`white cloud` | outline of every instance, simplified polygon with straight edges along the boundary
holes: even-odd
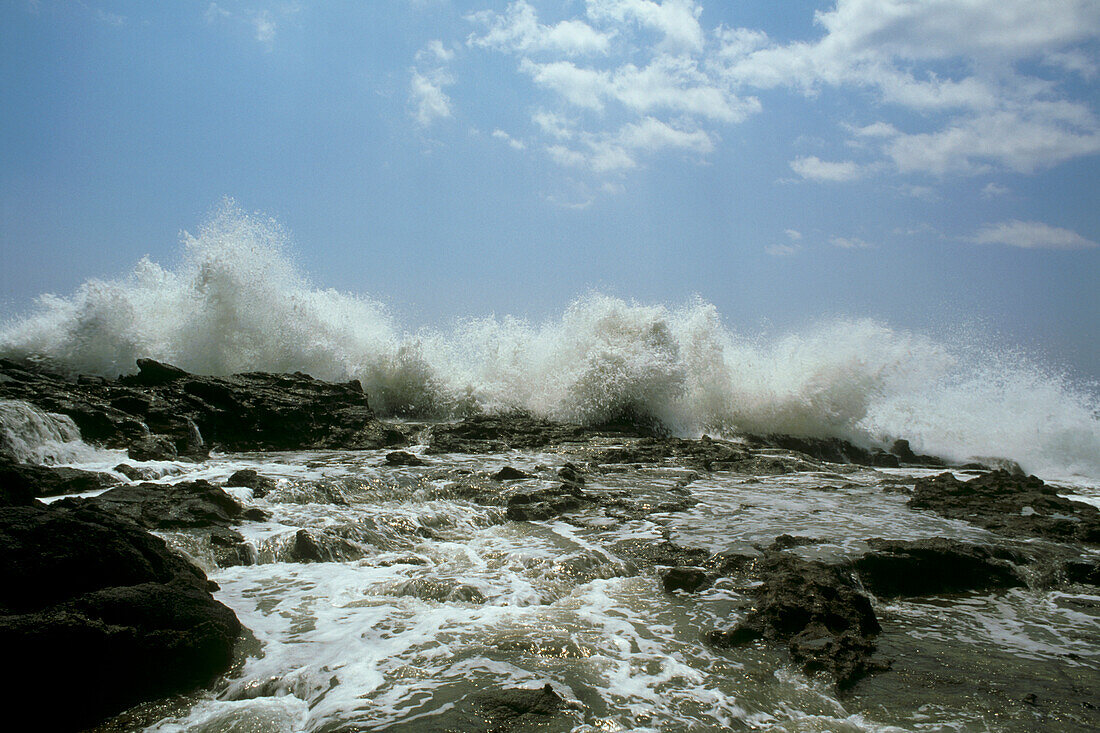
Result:
[[[276,24],[271,15],[268,11],[264,10],[253,14],[251,21],[255,31],[255,39],[262,43],[269,44],[273,43],[276,33]]]
[[[764,248],[766,254],[777,257],[793,256],[801,250],[801,246],[797,244],[778,243],[769,245]]]
[[[979,244],[998,244],[1029,249],[1051,249],[1068,250],[1094,248],[1100,245],[1071,230],[1052,226],[1041,222],[1013,220],[984,226],[969,241]]]
[[[503,14],[484,11],[472,14],[469,19],[486,27],[485,33],[481,35],[473,34],[468,38],[468,45],[521,53],[557,51],[570,56],[607,53],[612,35],[600,33],[581,20],[566,20],[550,26],[540,24],[535,9],[524,0],[518,0],[509,5]]]
[[[526,144],[521,141],[514,138],[503,130],[495,129],[491,134],[493,138],[503,141],[515,150],[522,150],[526,148]]]
[[[989,182],[981,189],[981,196],[984,198],[989,199],[1008,194],[1010,189],[994,182]]]
[[[572,138],[574,134],[575,123],[561,115],[543,110],[541,110],[532,114],[532,120],[540,129],[545,134],[557,139],[567,140]]]
[[[791,241],[800,241],[804,238],[800,231],[792,229],[787,229],[783,231]]]
[[[413,69],[410,85],[410,102],[413,107],[413,118],[423,127],[429,127],[436,119],[446,118],[452,116],[451,99],[443,92],[443,87],[453,83],[453,79],[445,72],[437,70],[426,74]]]
[[[590,17],[600,20],[609,20],[621,23],[633,21],[646,28],[659,32],[664,37],[659,47],[664,50],[687,52],[703,50],[705,36],[698,19],[702,9],[694,0],[665,0],[661,3],[650,0],[587,0],[587,12]]]
[[[883,150],[901,172],[920,172],[941,175],[949,173],[979,174],[993,167],[1025,173],[1052,166],[1075,158],[1100,152],[1100,126],[1091,121],[1081,124],[1082,116],[1074,114],[1072,120],[1051,106],[1036,103],[1030,113],[1003,111],[960,119],[933,133],[897,134],[885,144]],[[1077,111],[1087,116],[1087,110],[1078,106]]]
[[[858,179],[865,173],[859,164],[852,161],[824,161],[814,156],[798,157],[789,164],[792,170],[804,179],[821,182],[845,182]]]
[[[834,236],[829,240],[831,244],[839,248],[846,249],[865,249],[870,248],[874,246],[859,238],[849,238]]]
[[[433,60],[438,62],[447,63],[454,59],[454,51],[446,48],[440,40],[437,39],[430,42],[416,54],[416,60],[421,62]]]

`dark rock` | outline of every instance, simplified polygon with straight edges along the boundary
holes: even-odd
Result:
[[[246,516],[245,508],[221,488],[203,480],[167,485],[145,483],[122,486],[108,491],[93,498],[84,500],[148,529],[169,529],[227,527],[248,519],[264,519],[264,514]]]
[[[577,484],[564,483],[559,486],[549,487],[526,487],[514,489],[505,498],[508,519],[515,521],[539,521],[553,518],[569,512],[580,510],[592,506],[595,501],[583,492]]]
[[[180,456],[172,440],[166,436],[160,435],[151,435],[130,445],[127,456],[134,461],[174,461]]]
[[[918,479],[908,504],[911,508],[931,510],[948,518],[964,520],[985,528],[1008,535],[1100,544],[1100,511],[1095,507],[1058,496],[1056,490],[1034,476],[1020,477],[1000,469],[964,482],[947,473],[932,478]]]
[[[65,467],[52,467],[6,462],[0,462],[0,482],[20,492],[28,491],[34,496],[55,496],[69,494],[94,492],[118,485],[120,481],[109,474]]]
[[[386,463],[391,466],[422,466],[426,464],[422,459],[415,455],[404,451],[394,451],[386,454]]]
[[[260,475],[255,469],[240,469],[230,476],[226,483],[226,487],[242,487],[251,489],[255,498],[262,498],[277,487],[277,483],[274,479]]]
[[[510,466],[505,466],[491,476],[495,481],[503,481],[518,480],[534,478],[533,474],[528,473]]]
[[[810,545],[821,544],[824,540],[802,536],[794,536],[787,534],[783,534],[776,537],[771,545],[771,549],[779,550],[783,550]]]
[[[565,702],[547,683],[540,689],[507,688],[476,693],[448,707],[442,712],[427,716],[418,716],[415,720],[394,724],[383,729],[378,733],[508,733],[541,729],[563,710]],[[337,733],[351,733],[349,729]]]
[[[123,377],[120,381],[125,384],[130,384],[144,386],[159,386],[190,376],[187,372],[174,366],[158,362],[151,359],[137,359],[138,374],[127,377]]]
[[[885,597],[942,594],[1026,585],[1018,566],[1028,563],[1031,558],[1011,550],[941,538],[914,541],[868,540],[873,551],[855,560],[854,566],[864,586],[877,595]]]
[[[583,472],[575,465],[571,463],[566,463],[558,471],[558,476],[562,479],[563,483],[575,487],[582,487],[585,483],[585,478]]]
[[[132,466],[128,464],[119,464],[112,469],[133,481],[146,481],[153,480],[159,477],[158,472],[150,468],[140,468]]]
[[[324,562],[337,562],[358,559],[364,556],[364,552],[360,547],[346,539],[327,533],[323,531],[300,529],[296,533],[285,557],[280,557],[281,560],[301,563]]]
[[[240,626],[233,612],[211,598],[204,573],[169,551],[164,542],[133,524],[84,502],[59,505],[12,507],[0,514],[0,546],[5,550],[5,562],[0,565],[0,643],[11,661],[0,672],[0,686],[6,697],[34,710],[38,729],[63,731],[87,728],[139,702],[187,691],[208,683],[228,668]],[[59,676],[79,682],[65,687],[65,705],[57,705],[57,688],[47,682]]]
[[[430,434],[429,453],[480,453],[501,452],[511,449],[530,449],[566,443],[586,441],[594,432],[578,425],[556,423],[520,414],[504,415],[482,415],[468,418],[456,423],[433,425]]]
[[[709,585],[711,581],[706,571],[696,567],[674,567],[661,574],[662,583],[666,592],[671,593],[677,590],[693,593]]]
[[[1096,586],[1100,586],[1100,560],[1094,558],[1079,559],[1071,560],[1064,565],[1063,572],[1067,581],[1073,583],[1078,583]]]
[[[70,416],[78,426],[84,439],[114,447],[127,447],[144,442],[150,433],[167,438],[179,455],[194,458],[205,456],[211,445],[227,451],[314,449],[326,448],[371,449],[408,444],[404,433],[377,421],[359,384],[329,384],[301,374],[246,373],[223,377],[193,376],[174,367],[140,359],[138,374],[115,381],[98,380],[73,381],[37,366],[0,359],[0,398],[21,399],[46,410]]]
[[[771,552],[759,567],[763,582],[755,591],[755,606],[748,616],[730,630],[710,633],[708,640],[719,646],[739,645],[759,638],[787,642],[793,659],[808,673],[824,671],[830,674],[841,688],[849,687],[868,673],[882,668],[870,659],[875,649],[873,637],[881,630],[868,597],[860,592],[851,577],[835,566],[803,559],[789,553]]]

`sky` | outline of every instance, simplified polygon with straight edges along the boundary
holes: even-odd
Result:
[[[575,298],[593,290],[645,303],[680,304],[696,296],[716,305],[731,328],[748,332],[789,331],[832,316],[867,317],[917,332],[965,334],[1023,348],[1076,377],[1100,381],[1100,4],[1093,0],[589,0],[545,1],[373,0],[366,2],[129,2],[105,0],[5,0],[0,12],[0,316],[24,313],[39,293],[67,294],[88,278],[121,276],[144,255],[166,266],[179,259],[181,232],[196,231],[224,197],[277,220],[290,234],[298,262],[318,286],[369,295],[387,304],[410,329],[463,317],[508,314],[539,320],[556,316]]]

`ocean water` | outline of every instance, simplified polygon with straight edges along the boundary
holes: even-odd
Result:
[[[0,404],[0,423],[24,460],[110,472],[122,460],[150,471],[162,485],[199,478],[223,484],[234,471],[251,467],[276,483],[263,498],[246,488],[227,488],[240,502],[269,513],[267,521],[241,524],[253,564],[220,569],[201,531],[157,532],[220,585],[214,596],[234,610],[248,631],[237,665],[212,687],[107,723],[100,733],[351,733],[417,720],[428,730],[437,716],[484,690],[550,685],[568,703],[563,713],[531,731],[905,731],[1096,730],[1100,715],[1092,704],[1100,695],[1100,596],[1083,587],[1037,588],[874,602],[883,630],[877,641],[892,670],[863,680],[849,695],[837,695],[827,680],[808,678],[792,667],[780,645],[759,644],[721,651],[702,642],[706,630],[729,628],[748,611],[753,582],[729,577],[694,595],[664,593],[657,569],[637,564],[629,547],[664,539],[710,551],[770,543],[779,534],[805,535],[820,542],[795,551],[809,558],[841,561],[866,551],[868,538],[919,539],[939,536],[983,543],[996,537],[972,524],[908,510],[897,488],[938,470],[830,466],[776,476],[698,471],[681,466],[611,466],[588,474],[586,489],[626,492],[657,504],[671,491],[688,492],[697,503],[689,509],[626,520],[598,507],[542,522],[509,522],[503,508],[465,500],[469,486],[493,488],[492,474],[507,465],[532,473],[530,486],[551,486],[566,460],[582,464],[609,441],[567,450],[425,455],[426,444],[411,447],[426,466],[388,466],[385,451],[328,451],[216,454],[203,462],[139,462],[85,444],[67,419],[15,401]],[[294,563],[292,550],[301,529],[354,551],[342,562]],[[1081,478],[1060,486],[1074,499],[1100,502],[1100,482]]]
[[[656,418],[679,435],[782,432],[802,436],[836,436],[869,446],[907,437],[915,450],[962,460],[974,456],[1002,456],[1018,460],[1026,470],[1050,475],[1100,477],[1100,399],[1095,385],[1075,384],[1057,371],[1014,351],[984,349],[896,329],[872,320],[831,320],[800,332],[766,338],[741,333],[710,304],[697,300],[677,306],[639,304],[593,292],[578,297],[558,317],[539,323],[508,317],[465,320],[448,329],[404,330],[383,305],[367,296],[318,288],[293,263],[286,235],[274,221],[247,214],[228,201],[193,235],[184,235],[180,263],[170,269],[143,258],[128,275],[112,280],[90,280],[68,296],[42,295],[25,314],[0,325],[0,356],[40,360],[71,372],[115,376],[135,371],[135,359],[149,356],[197,373],[220,375],[249,370],[302,371],[326,380],[360,379],[379,415],[443,418],[468,411],[520,409],[551,418],[594,424],[630,412]]]

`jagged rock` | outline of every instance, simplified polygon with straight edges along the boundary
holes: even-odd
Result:
[[[947,473],[917,481],[908,505],[915,509],[928,509],[948,518],[965,520],[982,527],[1008,535],[1100,544],[1100,511],[1095,507],[1058,496],[1057,491],[1035,476],[1020,477],[1001,469],[964,482]]]
[[[559,486],[547,487],[525,487],[515,489],[506,496],[507,518],[514,521],[536,521],[550,519],[568,512],[576,511],[592,505],[594,500],[585,494],[577,483],[564,483]]]
[[[78,426],[84,439],[114,447],[128,447],[142,442],[150,433],[166,437],[180,456],[203,457],[211,445],[227,451],[316,449],[325,448],[371,449],[408,444],[407,437],[397,429],[382,424],[375,418],[359,382],[332,385],[301,374],[246,373],[223,377],[191,375],[175,367],[142,359],[137,374],[116,381],[100,380],[72,381],[34,366],[0,358],[0,398],[21,399],[46,410],[70,416]]]
[[[127,452],[130,459],[141,462],[150,461],[175,461],[179,456],[175,445],[169,437],[161,435],[151,435],[130,445]]]
[[[137,703],[187,691],[208,683],[228,668],[240,626],[233,612],[212,598],[203,572],[169,551],[164,542],[129,522],[84,502],[68,505],[8,507],[0,516],[0,545],[5,549],[5,562],[0,565],[0,644],[14,664],[3,665],[0,683],[6,697],[34,710],[39,729],[63,731],[85,729]],[[56,680],[59,673],[78,683],[66,685],[64,705],[57,704],[57,687],[43,681]]]
[[[874,636],[881,630],[868,597],[860,592],[851,577],[835,566],[808,560],[783,552],[770,552],[759,567],[763,582],[755,591],[755,608],[731,630],[710,633],[707,640],[718,646],[734,646],[760,638],[787,642],[793,660],[808,673],[824,671],[830,674],[841,688],[849,687],[862,677],[882,667],[870,658],[875,650]]]
[[[75,501],[88,502],[149,529],[167,529],[227,527],[245,520],[263,520],[267,516],[259,509],[246,509],[221,488],[202,479],[170,485],[144,483],[117,487],[91,499]],[[62,500],[69,503],[75,500]]]
[[[1013,550],[941,538],[913,541],[899,541],[879,539],[867,540],[873,551],[855,560],[854,566],[864,586],[878,596],[910,596],[952,593],[991,588],[1022,586],[1026,584],[1018,566],[1028,563],[1031,558]]]
[[[415,720],[394,724],[383,729],[378,733],[508,733],[540,729],[550,723],[565,706],[563,699],[555,692],[549,683],[540,689],[507,688],[476,693],[447,707],[443,712],[427,716],[418,716]],[[349,728],[336,733],[352,733]]]
[[[362,558],[364,554],[361,548],[353,543],[343,538],[320,531],[312,532],[305,529],[299,529],[295,534],[294,539],[285,557],[279,558],[287,561],[304,563],[319,562],[338,562]]]
[[[148,481],[153,480],[159,477],[158,472],[151,468],[141,468],[132,466],[128,464],[119,464],[112,469],[133,481]]]
[[[780,550],[784,550],[797,547],[808,546],[822,543],[824,540],[802,536],[793,536],[789,534],[783,534],[776,537],[771,545],[771,549]]]
[[[436,425],[431,428],[428,452],[433,454],[454,452],[473,453],[501,452],[511,449],[529,449],[565,443],[585,441],[594,432],[579,425],[555,423],[520,414],[505,415],[483,415],[467,418],[457,423]]]
[[[710,584],[710,578],[705,570],[695,567],[675,567],[661,573],[662,584],[666,592],[671,593],[677,590],[682,590],[689,593],[695,592]]]
[[[49,467],[0,461],[0,482],[10,487],[18,487],[17,492],[29,491],[31,495],[45,497],[98,491],[119,485],[120,481],[109,474],[66,467]]]
[[[386,464],[392,466],[422,466],[426,464],[422,459],[415,455],[404,451],[394,451],[386,454]]]
[[[525,479],[534,478],[533,474],[528,473],[510,466],[505,466],[491,476],[496,481],[524,480]]]
[[[255,469],[240,469],[230,476],[226,483],[226,487],[242,487],[251,489],[254,497],[261,498],[265,496],[277,487],[277,483],[274,479],[260,475]]]

